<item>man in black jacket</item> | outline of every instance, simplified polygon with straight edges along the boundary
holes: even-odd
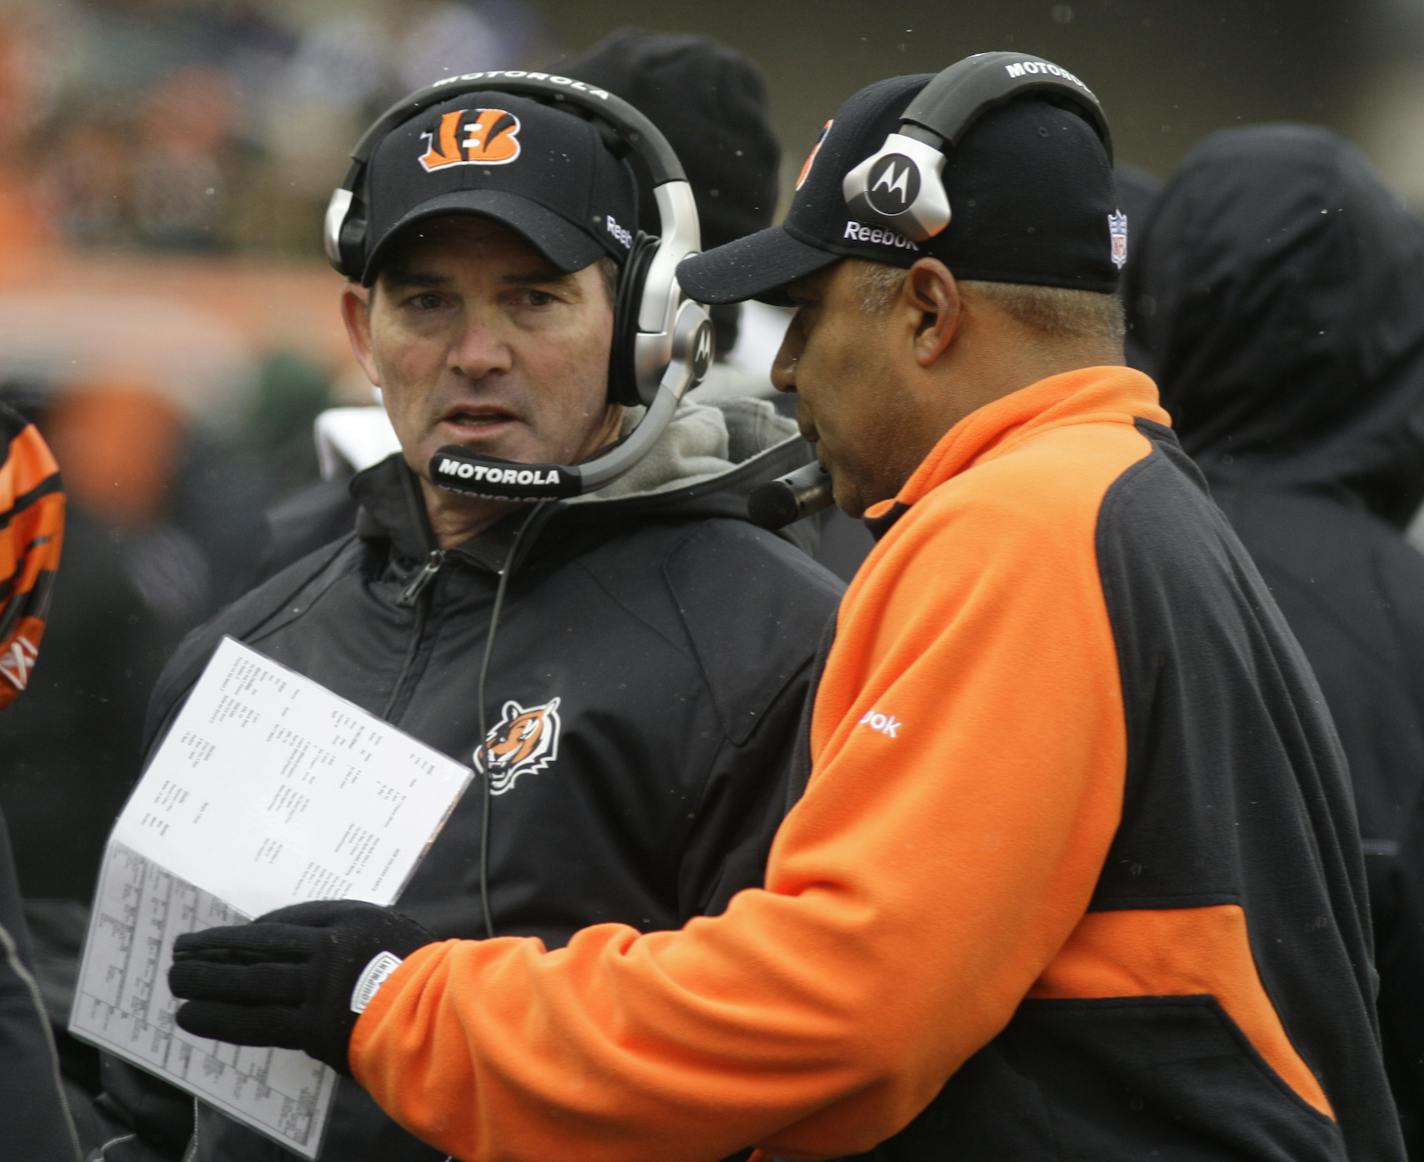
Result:
[[[642,409],[610,401],[610,345],[622,312],[614,306],[637,204],[631,174],[589,121],[523,96],[480,90],[435,103],[390,129],[372,153],[363,190],[368,230],[341,304],[355,355],[382,395],[403,451],[357,476],[358,531],[282,570],[185,642],[159,683],[150,714],[150,741],[160,737],[222,634],[232,635],[475,768],[479,776],[402,894],[400,908],[444,936],[536,935],[557,946],[587,922],[617,919],[644,929],[671,927],[722,909],[736,890],[758,883],[768,844],[788,798],[783,779],[817,640],[837,601],[838,583],[793,547],[745,520],[748,490],[800,462],[795,429],[768,402],[744,397],[715,408],[684,401],[650,451],[610,484],[572,499],[521,505],[448,491],[432,478],[432,458],[443,447],[506,462],[577,465],[635,432]],[[96,1156],[115,1162],[136,1158],[283,1159],[283,1149],[205,1107],[192,1127],[192,1103],[109,1059],[103,1105],[122,1132]],[[325,1144],[326,1157],[414,1162],[442,1157],[399,1130],[356,1086],[344,1082]]]
[[[1424,1000],[1424,834],[1407,841],[1408,822],[1424,813],[1424,561],[1402,535],[1424,493],[1424,231],[1354,147],[1325,129],[1284,123],[1221,131],[1198,145],[1168,182],[1128,266],[1126,300],[1135,333],[1148,351],[1184,447],[1200,465],[1215,497],[1254,558],[1316,673],[1347,755],[1364,847],[1381,989],[1380,1023],[1387,1064],[1413,1157],[1424,1158]]]

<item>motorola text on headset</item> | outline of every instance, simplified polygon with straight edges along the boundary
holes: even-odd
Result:
[[[842,195],[857,219],[889,227],[919,244],[943,232],[952,222],[952,211],[943,179],[943,168],[950,153],[980,116],[1015,99],[1030,97],[1063,105],[1082,116],[1096,132],[1111,163],[1112,147],[1108,125],[1097,98],[1087,86],[1069,71],[1036,56],[1013,52],[985,52],[958,61],[932,78],[907,106],[897,130],[889,134],[879,150],[850,170],[843,179]],[[813,463],[755,489],[749,506],[755,521],[775,528],[828,507],[833,497]]]
[[[497,91],[575,107],[611,129],[642,165],[652,185],[659,216],[657,236],[639,231],[621,269],[614,307],[614,333],[609,372],[609,402],[647,406],[645,415],[629,435],[583,462],[570,465],[516,462],[475,455],[459,445],[445,445],[430,459],[430,479],[445,488],[489,499],[527,501],[573,496],[599,488],[635,465],[664,432],[684,394],[703,379],[712,362],[712,331],[706,308],[684,296],[674,274],[678,262],[701,248],[696,206],[679,160],[661,133],[645,115],[613,94],[575,79],[524,70],[489,70],[444,78],[399,100],[377,119],[353,149],[351,168],[327,206],[324,235],[326,254],[333,267],[348,278],[359,279],[366,246],[365,174],[373,151],[387,133],[432,105],[468,92]]]

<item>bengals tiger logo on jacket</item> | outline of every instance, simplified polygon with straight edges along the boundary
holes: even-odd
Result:
[[[489,777],[491,794],[502,794],[511,789],[520,775],[541,771],[557,758],[561,721],[557,712],[561,699],[557,696],[546,704],[524,708],[513,700],[505,702],[501,720],[489,730],[484,745],[476,749],[472,758],[476,770]]]
[[[65,500],[55,459],[35,428],[5,405],[0,403],[0,709],[10,704],[27,686],[36,660],[62,546]]]
[[[428,147],[418,160],[427,173],[457,165],[477,165],[484,166],[508,164],[520,156],[521,146],[518,136],[522,124],[516,115],[497,108],[466,110],[452,110],[442,115],[437,130],[420,134]]]

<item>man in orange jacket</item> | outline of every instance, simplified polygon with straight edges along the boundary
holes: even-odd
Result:
[[[303,904],[247,925],[181,937],[171,978],[182,1026],[201,1036],[301,1047],[356,1078],[398,1122],[457,1159],[699,1160],[755,1145],[763,1157],[916,1159],[1400,1159],[1398,1125],[1381,1069],[1361,860],[1340,750],[1314,680],[1260,578],[1178,446],[1151,380],[1122,366],[1122,322],[1114,294],[1128,227],[1114,200],[1108,131],[1093,94],[1065,68],[1022,54],[993,52],[964,60],[936,77],[898,77],[857,92],[833,117],[803,170],[785,223],[683,263],[683,286],[710,303],[761,297],[798,308],[774,368],[846,511],[866,517],[879,541],[844,597],[808,720],[803,791],[777,833],[762,888],[739,892],[724,913],[663,933],[594,925],[553,953],[533,939],[437,942],[394,912],[349,902]]]

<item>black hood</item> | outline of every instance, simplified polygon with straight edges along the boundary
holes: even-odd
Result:
[[[1302,488],[1348,496],[1402,527],[1424,497],[1424,228],[1383,185],[1361,153],[1334,134],[1314,127],[1282,124],[1222,131],[1204,139],[1168,182],[1130,253],[1124,296],[1133,332],[1148,350],[1182,442],[1212,482],[1262,488]]]
[[[1144,235],[1150,215],[1163,186],[1161,179],[1141,168],[1127,163],[1120,163],[1113,168],[1119,209],[1128,216],[1128,255],[1132,254],[1138,240]],[[1125,338],[1125,356],[1128,365],[1156,379],[1156,370],[1146,349],[1129,325]],[[1125,285],[1119,282],[1119,295],[1125,294]]]

